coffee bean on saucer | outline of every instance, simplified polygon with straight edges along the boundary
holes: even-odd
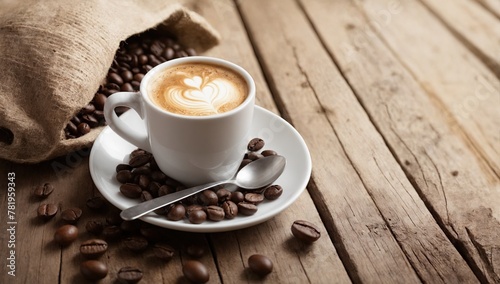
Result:
[[[207,267],[202,263],[198,261],[194,260],[186,260],[182,268],[184,276],[190,281],[196,283],[205,283],[209,281],[210,276]]]
[[[164,244],[155,244],[152,249],[153,253],[154,256],[165,261],[170,261],[173,257],[175,253],[175,249],[172,247],[168,245]]]
[[[133,179],[132,172],[129,170],[121,170],[116,174],[116,178],[118,182],[122,183],[122,184],[131,182]]]
[[[168,220],[174,221],[178,221],[184,218],[185,214],[186,214],[186,210],[183,204],[175,204],[169,208],[166,216]]]
[[[244,201],[248,202],[249,203],[257,204],[261,203],[264,199],[264,195],[259,193],[246,193],[244,196]]]
[[[230,200],[231,198],[231,192],[224,188],[221,188],[216,191],[217,198],[218,196],[218,201],[221,203],[227,200]]]
[[[140,186],[136,184],[130,183],[125,183],[120,186],[120,192],[125,196],[129,198],[135,199],[140,197],[142,192],[142,190]]]
[[[151,154],[144,152],[146,153],[138,154],[136,155],[131,158],[129,162],[129,165],[134,168],[138,168],[138,167],[146,165],[150,160],[151,158]]]
[[[90,234],[99,235],[103,230],[104,226],[102,222],[97,220],[90,220],[89,222],[88,220],[85,226],[86,231],[90,233]]]
[[[211,205],[206,208],[207,214],[208,219],[214,221],[220,221],[224,219],[225,218],[225,214],[224,209],[218,206],[214,205]]]
[[[268,187],[267,187],[264,192],[264,197],[268,200],[274,200],[278,198],[282,195],[283,191],[282,187],[279,185],[272,185]]]
[[[210,205],[216,205],[218,202],[218,197],[216,193],[214,191],[210,190],[203,190],[198,196],[198,200],[201,205],[209,206]]]
[[[265,157],[275,155],[277,155],[277,152],[273,150],[265,150],[260,153]]]
[[[248,159],[252,161],[258,160],[259,159],[265,156],[262,156],[264,155],[254,152],[250,152],[249,154],[248,152],[247,159]]]
[[[266,256],[259,254],[254,254],[248,258],[248,264],[250,269],[255,273],[260,276],[264,276],[272,272],[273,268],[273,264],[271,260]]]
[[[137,283],[142,279],[143,275],[143,273],[141,269],[127,266],[128,267],[123,267],[119,270],[117,274],[117,278],[120,283],[128,284],[132,284]]]
[[[236,217],[238,213],[238,207],[234,202],[230,201],[225,201],[222,205],[223,210],[224,210],[226,220],[227,219],[232,219]]]
[[[34,192],[33,192],[35,196],[41,198],[45,198],[53,192],[55,188],[54,187],[53,185],[49,183],[45,183],[45,184],[37,186],[34,188]]]
[[[207,215],[205,211],[201,210],[195,210],[188,213],[188,220],[193,224],[198,224],[202,223],[207,220]]]
[[[306,243],[312,243],[316,241],[320,238],[321,234],[319,228],[315,225],[310,222],[303,220],[296,220],[292,225],[291,230],[293,235],[298,239]]]
[[[236,191],[231,193],[231,201],[237,204],[238,203],[244,201],[244,194],[240,191]]]
[[[239,167],[239,169],[243,168],[243,167],[252,162],[252,160],[247,158],[246,158],[244,159],[243,159]]]
[[[62,246],[66,246],[70,244],[77,239],[78,235],[78,229],[76,226],[67,224],[69,225],[64,225],[58,228],[54,234],[54,241],[60,245]]]
[[[118,164],[116,167],[116,171],[117,173],[123,170],[128,170],[128,171],[132,170],[132,167],[130,165],[126,164]]]
[[[250,151],[257,151],[261,149],[262,149],[265,144],[263,139],[259,138],[253,138],[248,144],[247,149]]]
[[[81,263],[80,268],[81,274],[88,280],[92,281],[96,281],[102,279],[106,277],[108,273],[108,269],[105,263],[102,262],[97,260],[88,260]]]
[[[146,238],[138,236],[130,236],[132,237],[127,237],[123,242],[124,246],[130,250],[136,252],[144,251],[147,247],[149,243],[148,242]]]
[[[99,239],[89,239],[91,240],[84,241],[80,246],[80,253],[85,257],[91,259],[97,258],[104,254],[107,250],[108,248],[108,244],[106,241]]]
[[[258,208],[255,204],[247,202],[241,202],[239,203],[238,204],[238,212],[242,214],[243,215],[250,216],[256,213],[258,209]]]
[[[72,207],[64,210],[61,212],[61,219],[71,224],[75,224],[80,218],[82,214],[82,210],[81,209],[76,207]]]
[[[38,218],[42,219],[43,220],[48,220],[55,216],[57,214],[58,210],[58,206],[54,204],[50,203],[48,204],[42,204],[38,207],[37,214]]]
[[[153,197],[150,192],[146,191],[142,191],[140,197],[140,199],[142,202],[147,201],[153,199]]]

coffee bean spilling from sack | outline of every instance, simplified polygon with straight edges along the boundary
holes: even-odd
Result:
[[[221,186],[214,187],[192,196],[188,197],[177,203],[166,206],[155,211],[158,215],[164,215],[168,220],[177,221],[186,218],[191,224],[199,224],[208,220],[213,221],[221,221],[225,219],[234,219],[237,215],[248,216],[254,215],[258,209],[258,205],[265,200],[271,201],[280,197],[284,190],[278,185],[271,185],[264,188],[253,190],[238,189],[232,192]],[[121,183],[120,192],[128,198],[144,201],[185,189],[185,186],[161,172],[151,153],[141,149],[137,149],[130,153],[130,159],[128,164],[121,164],[116,167],[116,179]],[[248,145],[248,152],[244,154],[240,169],[249,163],[262,157],[278,154],[272,150],[265,150],[261,151],[265,143],[261,138],[253,138]]]
[[[65,129],[65,135],[67,139],[76,138],[86,134],[93,128],[106,125],[103,112],[103,108],[106,101],[107,97],[114,93],[122,91],[127,92],[138,91],[142,79],[147,72],[160,63],[176,58],[197,55],[193,48],[184,48],[171,38],[163,35],[158,35],[151,32],[133,36],[126,40],[121,42],[120,47],[116,53],[114,59],[104,83],[100,86],[93,99],[89,104],[81,109],[68,123]],[[119,115],[128,109],[127,108],[118,108],[114,111]]]

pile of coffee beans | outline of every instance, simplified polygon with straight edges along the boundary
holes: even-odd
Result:
[[[283,194],[283,188],[279,185],[274,184],[267,187],[255,190],[238,189],[232,192],[221,186],[212,188],[155,211],[158,215],[164,215],[168,220],[177,221],[187,218],[191,224],[200,224],[207,220],[214,221],[221,221],[225,219],[232,219],[239,215],[250,216],[257,212],[259,204],[265,200],[274,201]],[[185,189],[182,184],[169,177],[159,169],[151,153],[141,149],[136,149],[130,153],[130,158],[128,164],[119,164],[116,168],[116,179],[121,183],[120,192],[126,197],[146,201],[154,198]],[[254,138],[248,144],[248,152],[244,154],[240,169],[251,162],[260,158],[271,155],[277,155],[276,151],[270,150],[261,151],[265,144],[261,138]]]
[[[148,31],[141,34],[135,35],[120,43],[120,46],[115,55],[113,62],[103,83],[99,87],[91,102],[84,107],[70,120],[65,128],[65,135],[67,139],[76,138],[86,134],[93,128],[100,126],[106,125],[103,112],[104,105],[108,96],[114,93],[122,91],[127,92],[138,91],[142,79],[147,72],[157,65],[171,59],[196,55],[195,49],[190,48],[186,48],[177,43],[173,38],[152,31]],[[121,115],[127,108],[117,108],[116,112]]]

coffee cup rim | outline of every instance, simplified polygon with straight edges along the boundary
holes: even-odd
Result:
[[[140,84],[140,89],[139,93],[147,104],[156,110],[164,114],[179,118],[186,119],[200,120],[215,119],[228,116],[238,112],[252,102],[255,95],[255,83],[251,75],[242,67],[236,64],[221,58],[205,56],[190,56],[188,57],[177,58],[162,63],[154,67],[146,73]],[[243,77],[248,87],[248,92],[244,101],[234,109],[222,113],[203,116],[186,115],[170,112],[159,107],[153,103],[148,93],[146,87],[149,83],[149,80],[157,73],[161,70],[186,63],[209,63],[222,66],[237,72]]]

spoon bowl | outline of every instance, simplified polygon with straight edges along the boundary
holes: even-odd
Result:
[[[277,155],[273,155],[267,157],[261,158],[252,162],[240,169],[236,176],[231,179],[222,181],[218,181],[185,189],[181,191],[169,194],[147,201],[126,209],[122,211],[120,215],[123,220],[133,220],[162,207],[178,201],[202,191],[215,186],[223,184],[233,184],[245,189],[255,189],[264,187],[272,183],[281,175],[285,168],[286,164],[286,160],[283,156]]]

